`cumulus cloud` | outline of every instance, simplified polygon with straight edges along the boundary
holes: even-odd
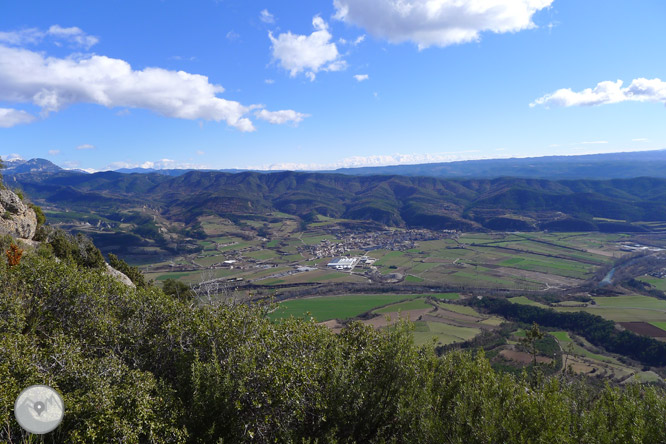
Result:
[[[0,42],[11,45],[17,45],[36,44],[42,41],[46,38],[50,38],[58,44],[62,41],[66,42],[74,46],[82,47],[88,49],[99,42],[99,38],[87,34],[78,27],[62,27],[58,25],[54,25],[45,31],[35,28],[30,28],[16,31],[0,32]]]
[[[15,126],[21,124],[25,124],[33,122],[37,118],[29,113],[25,111],[8,108],[0,108],[0,128],[7,128]]]
[[[445,46],[479,40],[481,33],[486,31],[497,33],[515,32],[535,27],[532,18],[536,12],[551,5],[554,0],[333,0],[337,19],[363,27],[371,34],[394,43],[409,41],[416,43],[420,50],[432,46]]]
[[[295,125],[301,122],[305,118],[310,116],[308,114],[300,113],[292,110],[268,111],[264,109],[255,112],[255,116],[260,119],[267,121],[272,124],[280,124],[291,123]]]
[[[52,156],[56,156],[56,155],[60,154],[60,150],[50,150],[49,149],[48,154]]]
[[[260,11],[260,20],[265,23],[271,24],[275,22],[275,20],[274,15],[270,13],[267,9],[263,9],[265,10]]]
[[[302,72],[313,82],[318,71],[339,71],[346,68],[346,62],[342,59],[335,43],[331,42],[332,36],[328,29],[328,25],[320,16],[315,16],[311,22],[315,30],[311,35],[298,35],[290,32],[279,34],[276,39],[270,31],[269,36],[272,43],[272,53],[274,60],[278,60],[282,67],[289,71],[291,78]]]
[[[246,106],[234,101],[226,100],[216,96],[225,90],[221,86],[210,83],[206,76],[151,67],[136,71],[126,61],[97,55],[75,56],[64,58],[51,57],[22,48],[15,48],[0,45],[0,100],[17,103],[31,103],[40,107],[42,117],[76,103],[91,103],[113,108],[143,108],[167,117],[193,120],[222,121],[242,131],[254,131],[253,124],[246,114],[263,106],[254,105]],[[13,110],[2,110],[4,126],[32,121],[34,117],[25,112]]]
[[[359,82],[361,82],[369,79],[369,75],[365,74],[359,74],[352,76]]]
[[[89,150],[97,148],[93,145],[89,144],[83,144],[76,147],[77,150]]]
[[[590,106],[617,103],[628,101],[649,102],[661,102],[666,103],[666,83],[658,78],[651,79],[639,78],[632,80],[629,86],[622,88],[623,80],[599,82],[594,88],[588,88],[576,93],[569,88],[560,89],[550,94],[546,94],[531,103],[530,108],[538,105],[551,106]]]

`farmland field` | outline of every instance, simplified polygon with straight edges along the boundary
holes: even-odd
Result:
[[[319,322],[335,319],[347,319],[355,317],[368,311],[386,305],[407,300],[428,297],[432,297],[444,299],[452,299],[456,296],[449,294],[347,294],[349,295],[329,296],[288,300],[280,303],[275,312],[271,313],[270,318],[275,320],[292,316],[297,317],[302,317],[308,312]]]
[[[480,329],[465,327],[461,327],[438,322],[432,322],[416,321],[414,327],[414,343],[418,345],[424,345],[430,343],[434,340],[439,344],[448,344],[458,342],[462,342],[471,339],[480,333]]]

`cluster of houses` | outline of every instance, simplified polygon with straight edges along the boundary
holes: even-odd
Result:
[[[345,256],[354,251],[367,251],[379,249],[395,251],[402,251],[415,248],[416,242],[455,237],[459,234],[454,230],[442,230],[436,231],[424,229],[396,230],[390,230],[366,232],[357,232],[343,229],[335,231],[336,240],[332,241],[327,239],[323,240],[318,244],[300,247],[300,251],[318,258]]]

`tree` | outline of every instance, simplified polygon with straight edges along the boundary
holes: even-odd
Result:
[[[144,276],[138,268],[139,267],[131,266],[124,261],[113,254],[108,253],[109,263],[112,267],[126,275],[138,288],[144,288],[148,285],[146,281]]]

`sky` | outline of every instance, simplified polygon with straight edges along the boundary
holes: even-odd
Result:
[[[666,3],[662,0],[315,0],[300,1],[248,0],[73,0],[61,1],[0,0],[0,155],[3,160],[40,157],[64,167],[96,171],[121,168],[318,169],[420,163],[487,158],[588,154],[666,148]]]

